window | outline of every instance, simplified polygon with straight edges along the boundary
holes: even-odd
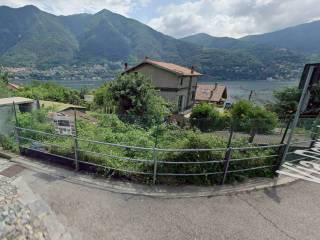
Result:
[[[180,86],[183,86],[183,76],[180,80]]]
[[[58,120],[58,124],[59,126],[63,126],[67,127],[70,126],[70,122],[67,120]]]
[[[179,96],[178,101],[178,110],[181,111],[183,110],[183,97],[185,96]]]

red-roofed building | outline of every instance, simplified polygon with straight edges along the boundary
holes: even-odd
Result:
[[[214,84],[199,84],[197,87],[196,95],[195,100],[196,98],[196,103],[200,103],[205,102],[209,103],[222,104],[226,101],[228,97],[227,88],[225,85],[220,85],[216,83]]]
[[[125,69],[125,73],[139,72],[151,78],[154,85],[160,92],[160,94],[165,100],[176,103],[180,112],[190,109],[194,105],[197,86],[197,79],[203,75],[196,71],[193,67],[189,68],[181,66],[171,63],[156,61],[146,58],[143,62],[129,69]]]

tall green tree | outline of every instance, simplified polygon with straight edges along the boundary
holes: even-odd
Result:
[[[119,76],[117,79],[111,82],[109,90],[111,95],[110,95],[117,108],[117,112],[121,115],[133,116],[134,117],[139,117],[146,120],[149,123],[155,120],[159,120],[166,116],[169,112],[168,103],[163,99],[155,89],[151,82],[151,79],[142,74],[138,73],[134,73],[132,74],[127,74]]]

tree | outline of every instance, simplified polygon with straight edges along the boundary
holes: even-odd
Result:
[[[78,91],[67,88],[53,83],[43,83],[36,81],[31,84],[32,85],[26,86],[18,91],[18,95],[23,97],[41,100],[55,101],[60,102],[74,104],[78,105],[81,104],[80,94]]]
[[[115,104],[111,95],[110,88],[110,83],[106,83],[94,91],[94,108],[97,109],[102,109],[102,112],[106,113],[105,112],[107,111],[107,107],[108,109],[112,109],[114,108]]]
[[[192,112],[190,117],[192,126],[196,127],[202,131],[206,132],[223,128],[224,123],[222,115],[211,105],[207,103],[202,103],[192,108]]]
[[[160,120],[169,113],[168,103],[161,97],[158,94],[151,82],[151,79],[142,74],[136,73],[131,74],[127,74],[119,76],[116,80],[111,82],[109,89],[111,98],[115,103],[117,108],[117,112],[121,115],[131,116],[135,117],[139,117],[149,123],[155,120]]]
[[[293,114],[296,110],[300,99],[301,94],[301,90],[296,87],[289,87],[282,90],[274,92],[275,102],[272,104],[271,109],[275,112],[277,113],[280,118],[284,118],[289,115]]]
[[[8,73],[6,72],[1,72],[0,70],[0,98],[6,97],[10,97],[12,94],[12,93],[7,87],[8,81],[9,83]]]
[[[240,100],[233,105],[231,112],[233,123],[234,129],[238,131],[242,131],[250,133],[250,137],[249,142],[253,142],[254,138],[257,133],[268,133],[272,131],[276,127],[278,120],[276,114],[268,110],[263,107],[255,105],[248,101],[244,100]]]
[[[8,72],[1,72],[0,70],[0,81],[4,83],[4,84],[8,84],[9,82],[9,77]]]

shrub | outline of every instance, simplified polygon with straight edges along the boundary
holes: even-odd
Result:
[[[133,73],[134,74],[127,74],[119,76],[117,80],[111,82],[109,90],[111,95],[112,100],[117,104],[117,110],[118,114],[128,116],[133,116],[133,120],[142,120],[149,125],[163,120],[163,118],[169,114],[169,109],[168,105],[163,98],[159,96],[151,82],[151,79],[142,74],[138,73],[137,74]],[[126,120],[129,118],[125,118]]]
[[[204,132],[209,132],[215,130],[219,130],[224,128],[226,123],[225,120],[225,116],[228,116],[220,113],[211,105],[207,103],[201,103],[193,108],[190,118],[191,125],[198,128],[199,129]]]
[[[248,101],[244,100],[240,100],[233,105],[231,112],[232,122],[235,131],[242,131],[246,132],[251,133],[252,131],[256,133],[269,133],[276,127],[278,120],[276,115],[272,112],[268,111],[263,107],[255,105]]]

